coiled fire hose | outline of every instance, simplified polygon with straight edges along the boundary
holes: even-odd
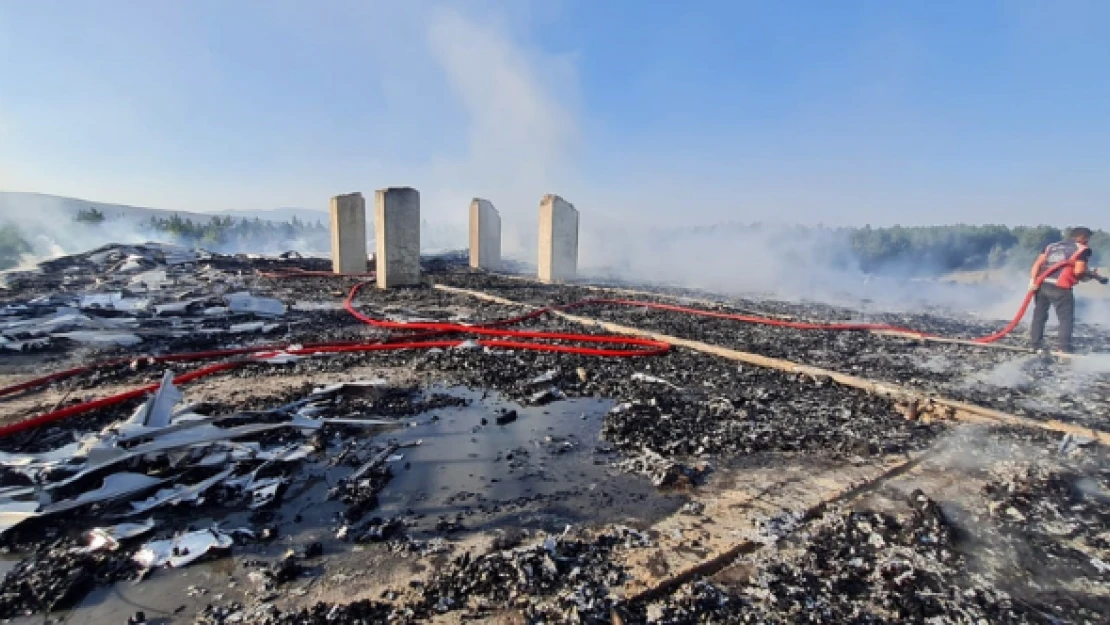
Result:
[[[480,338],[472,341],[477,346],[552,352],[603,357],[634,357],[660,355],[669,351],[669,344],[651,339],[618,336],[509,330],[502,327],[537,318],[551,312],[597,305],[628,306],[800,330],[841,331],[889,331],[926,338],[940,338],[935,335],[888,324],[864,323],[814,323],[702,310],[682,306],[623,299],[587,299],[560,306],[545,307],[523,315],[479,325],[427,322],[393,322],[371,318],[355,309],[355,297],[368,282],[359,282],[352,287],[343,306],[356,319],[372,326],[385,329],[423,332],[374,342],[339,342],[298,345],[272,345],[155,356],[150,359],[156,363],[191,362],[236,356],[248,356],[242,359],[207,366],[174,379],[174,384],[182,384],[258,361],[260,357],[281,353],[307,355],[458,347],[462,340],[420,340],[454,334],[465,334],[496,338]],[[118,405],[157,390],[158,385],[154,384],[99,399],[73,405],[0,427],[0,438],[95,410]],[[117,359],[111,361],[61,371],[0,389],[0,397],[41,387],[57,381],[103,368],[128,364],[132,359]],[[1021,322],[1036,291],[1028,290],[1014,318],[1001,331],[971,341],[989,345],[1010,334]],[[331,277],[369,277],[373,274],[344,275],[301,270],[259,274],[271,278]],[[620,349],[528,342],[522,339],[584,343],[624,347]],[[1034,282],[1038,288],[1049,275],[1071,263],[1070,259],[1054,264],[1042,272]]]

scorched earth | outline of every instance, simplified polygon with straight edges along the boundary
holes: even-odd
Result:
[[[619,303],[578,307],[573,314],[898,386],[906,395],[867,391],[826,376],[763,367],[689,346],[596,341],[608,331],[537,307],[594,299],[679,303],[690,308],[824,321],[853,317],[852,310],[768,301],[743,301],[658,290],[646,294],[579,285],[546,287],[520,277],[472,273],[456,254],[425,258],[422,288],[352,291],[360,278],[328,276],[323,261],[297,257],[232,257],[154,244],[105,248],[44,263],[35,271],[6,273],[0,295],[0,543],[0,617],[16,623],[390,623],[466,621],[588,623],[1103,623],[1110,619],[1110,471],[1107,467],[1107,376],[1069,361],[1045,361],[1017,351],[858,333],[788,330]],[[936,315],[879,319],[954,336],[979,336],[990,324]],[[964,418],[973,413],[925,409],[931,397],[962,401],[1013,419]],[[1110,339],[1096,328],[1081,328],[1083,345],[1100,350]],[[534,345],[630,352],[621,356],[538,350]],[[562,337],[506,336],[505,331],[559,333]]]

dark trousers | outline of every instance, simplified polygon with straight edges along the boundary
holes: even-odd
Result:
[[[1073,328],[1075,300],[1071,289],[1064,289],[1048,283],[1043,283],[1035,295],[1035,306],[1032,322],[1030,339],[1033,349],[1039,349],[1042,344],[1045,326],[1047,322],[1050,306],[1054,309],[1059,325],[1058,346],[1061,351],[1070,352]]]

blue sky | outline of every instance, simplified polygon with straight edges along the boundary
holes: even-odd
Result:
[[[542,0],[466,1],[234,1],[10,0],[0,2],[0,187],[182,210],[260,209],[287,206],[324,208],[330,195],[393,185],[417,186],[429,217],[463,221],[470,197],[488,197],[508,216],[532,217],[542,193],[559,192],[597,222],[671,223],[683,220],[847,224],[984,222],[1110,225],[1110,1],[974,2]]]

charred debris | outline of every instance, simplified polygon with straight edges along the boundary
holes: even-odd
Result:
[[[220,256],[167,245],[111,246],[4,275],[0,296],[0,380],[5,386],[48,372],[95,364],[86,372],[0,399],[0,426],[127,389],[150,386],[151,393],[0,439],[0,619],[67,617],[84,622],[329,623],[421,622],[446,616],[537,623],[927,622],[1008,623],[1106,622],[1110,576],[1110,481],[1104,449],[1083,438],[910,420],[891,401],[821,379],[750,367],[682,348],[651,358],[607,358],[483,347],[458,335],[454,347],[326,354],[292,353],[292,345],[395,340],[401,335],[363,324],[342,309],[354,278],[319,277],[329,263],[291,253],[278,257]],[[1097,394],[1063,408],[1042,392],[1030,398],[971,382],[954,366],[939,372],[935,360],[982,358],[979,368],[1007,364],[1013,357],[862,334],[800,333],[604,306],[581,314],[930,389],[1008,408],[1034,399],[1047,407],[1036,415],[1103,418]],[[864,467],[894,462],[906,468],[828,495],[820,506],[753,507],[741,528],[716,523],[712,512],[758,466]],[[362,293],[355,304],[364,315],[400,321],[434,320],[478,324],[520,315],[521,310],[424,287]],[[599,296],[574,285],[550,287],[468,272],[461,254],[424,258],[428,279],[542,306]],[[217,359],[237,366],[186,385],[172,381],[214,361],[175,361],[167,355],[261,345],[273,350]],[[651,564],[674,549],[675,531],[689,533],[690,575]],[[598,333],[551,316],[523,321],[515,328]],[[802,316],[807,311],[772,302],[731,302],[720,306]],[[927,322],[954,332],[977,330],[960,320],[935,317]],[[144,610],[99,591],[111,587]],[[659,529],[677,517],[686,530]]]
[[[600,304],[574,310],[574,314],[820,367],[873,380],[889,382],[1037,419],[1057,419],[1110,430],[1110,369],[1105,353],[1110,350],[1110,334],[1096,326],[1079,326],[1075,342],[1081,352],[1092,352],[1067,361],[1018,351],[922,341],[918,339],[856,332],[827,332],[763,326],[620,305]],[[457,272],[440,280],[448,285],[478,290],[525,304],[543,306],[593,299],[627,299],[676,304],[709,311],[808,321],[886,323],[947,337],[970,338],[985,336],[999,330],[999,322],[986,322],[963,315],[940,316],[936,310],[918,314],[867,313],[827,305],[743,300],[687,291],[631,295],[619,290],[576,286],[552,287],[500,276]],[[1024,331],[1020,329],[1002,341],[1004,346],[1023,347]]]

